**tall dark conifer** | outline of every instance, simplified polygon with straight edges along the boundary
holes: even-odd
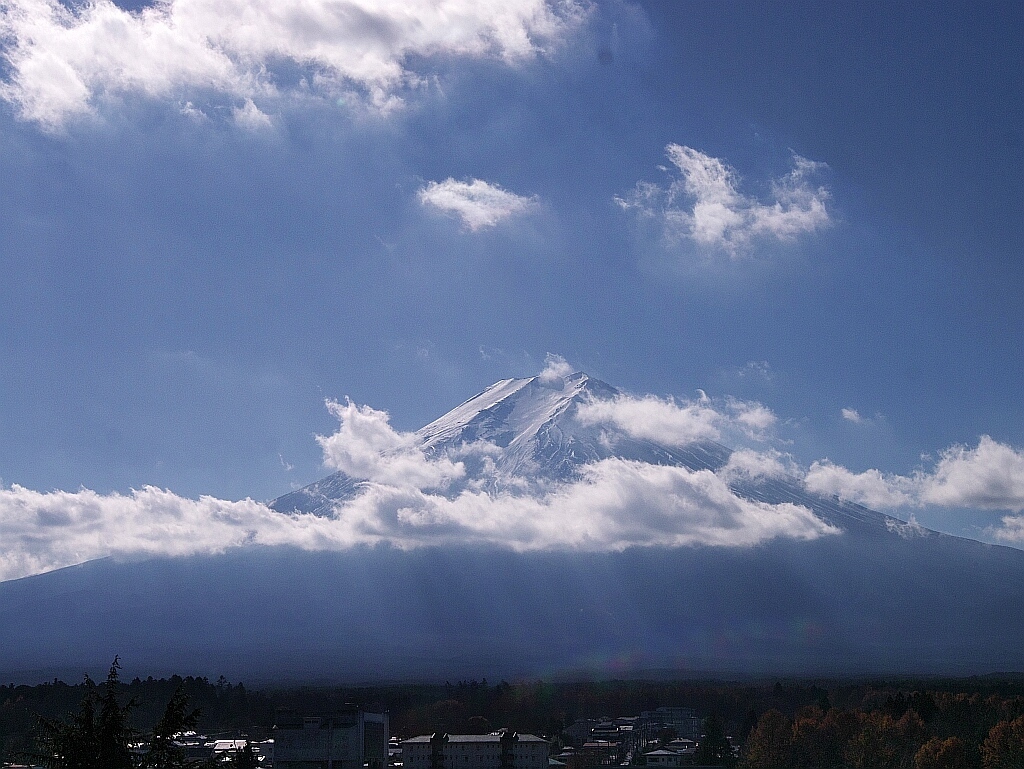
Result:
[[[98,742],[95,713],[96,701],[95,684],[87,674],[84,680],[85,693],[78,710],[69,721],[43,718],[38,718],[36,741],[36,750],[27,755],[32,761],[50,769],[94,769],[98,750]]]
[[[108,674],[100,704],[96,730],[98,746],[97,754],[98,766],[104,769],[135,769],[130,745],[134,735],[128,723],[128,715],[135,705],[134,699],[122,707],[117,698],[120,665],[119,658],[115,657]]]
[[[143,769],[178,769],[187,765],[185,750],[174,742],[174,737],[179,733],[195,727],[200,713],[199,709],[190,709],[188,696],[180,684],[167,704],[163,715],[155,727],[150,744],[150,748],[143,761]]]
[[[699,765],[714,766],[730,766],[735,763],[729,740],[725,734],[723,721],[717,713],[712,712],[704,723],[704,735],[701,740],[694,758],[694,762]]]

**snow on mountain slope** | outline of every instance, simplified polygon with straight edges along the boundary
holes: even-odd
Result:
[[[448,488],[449,496],[462,490],[469,481],[476,481],[489,492],[520,492],[539,481],[570,481],[579,478],[580,467],[612,456],[655,464],[684,466],[690,469],[716,469],[724,465],[730,452],[725,447],[708,443],[678,449],[620,436],[613,447],[600,426],[582,424],[575,417],[579,406],[593,400],[609,400],[621,394],[618,390],[581,372],[566,377],[509,379],[501,380],[416,432],[416,443],[428,458],[454,454],[467,465],[467,479]],[[272,509],[330,516],[336,503],[353,498],[361,488],[359,481],[339,472],[271,502]]]
[[[415,445],[428,458],[446,457],[460,460],[466,468],[466,476],[448,486],[443,493],[450,498],[470,486],[492,493],[531,494],[556,484],[578,481],[586,466],[610,458],[716,472],[725,467],[733,452],[716,441],[703,439],[675,445],[634,436],[610,424],[579,419],[579,409],[595,402],[610,402],[623,396],[619,390],[580,371],[563,377],[555,376],[500,380],[415,433]],[[741,498],[773,505],[790,503],[807,508],[825,522],[838,528],[878,534],[935,535],[931,532],[852,503],[808,492],[799,478],[783,475],[764,477],[735,477],[729,487]],[[337,504],[357,497],[364,483],[339,472],[269,503],[278,512],[297,512],[331,516]]]

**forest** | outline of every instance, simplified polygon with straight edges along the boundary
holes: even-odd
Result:
[[[95,683],[89,677],[73,684],[57,680],[35,685],[0,685],[0,763],[55,754],[54,746],[86,731],[93,756],[100,737],[121,744],[142,741],[155,745],[187,727],[214,738],[264,739],[271,736],[277,714],[283,710],[305,714],[329,713],[351,703],[372,712],[388,711],[392,736],[405,737],[436,732],[479,733],[503,727],[544,735],[560,747],[562,730],[577,719],[635,715],[662,706],[690,706],[739,750],[722,752],[710,762],[756,769],[815,768],[999,769],[1024,766],[1024,676],[1000,676],[948,679],[806,680],[747,681],[695,680],[523,681],[490,683],[486,679],[439,683],[384,684],[372,686],[265,686],[253,689],[242,683],[196,676],[121,680],[116,659],[105,682]],[[179,756],[149,756],[148,766],[177,766]],[[58,769],[70,763],[48,763]]]

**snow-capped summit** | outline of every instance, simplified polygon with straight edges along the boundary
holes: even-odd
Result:
[[[514,487],[523,479],[569,480],[576,475],[581,465],[609,456],[610,450],[601,444],[599,431],[581,424],[575,419],[577,407],[588,401],[614,398],[620,391],[580,371],[566,376],[542,376],[500,380],[416,432],[416,445],[428,458],[454,454],[466,465],[468,478],[493,491]],[[338,472],[304,488],[273,501],[270,506],[282,512],[296,511],[324,515],[330,514],[335,504],[358,494],[360,480]],[[464,484],[455,484],[448,493],[458,491]],[[467,455],[466,446],[476,449]]]
[[[578,477],[581,466],[613,456],[640,460],[658,464],[682,464],[688,466],[717,467],[726,460],[729,452],[714,457],[677,456],[669,449],[651,442],[619,438],[612,447],[602,427],[580,421],[577,417],[578,407],[597,400],[610,400],[621,394],[617,389],[582,372],[568,375],[501,380],[417,432],[421,449],[429,456],[454,452],[464,447],[478,444],[499,449],[491,452],[486,470],[471,466],[471,474],[491,473],[488,486],[497,491],[528,478],[567,482]]]
[[[503,448],[524,444],[566,417],[571,417],[575,407],[586,400],[611,398],[619,394],[616,389],[581,372],[564,377],[537,377],[501,380],[416,432],[426,450],[441,446],[485,440]]]

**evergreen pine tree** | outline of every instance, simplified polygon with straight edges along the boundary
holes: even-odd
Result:
[[[725,734],[723,721],[717,713],[712,712],[704,723],[704,735],[700,742],[694,757],[694,762],[699,765],[714,766],[731,766],[734,762],[731,746]]]
[[[89,677],[85,677],[85,693],[78,710],[69,720],[39,718],[36,739],[36,750],[28,757],[48,769],[135,769],[131,747],[133,733],[128,724],[128,716],[135,703],[131,701],[122,708],[117,699],[119,660],[116,656],[110,668],[101,697],[97,695],[95,685]]]
[[[135,769],[131,748],[131,744],[134,734],[128,723],[128,715],[135,705],[134,699],[122,707],[117,698],[120,665],[119,658],[115,656],[105,684],[96,726],[98,767],[104,769]]]
[[[38,718],[36,741],[36,751],[29,753],[26,757],[48,769],[94,769],[98,746],[95,713],[96,698],[94,681],[86,674],[84,681],[86,692],[80,704],[78,712],[73,715],[69,721],[42,718]]]
[[[180,684],[170,699],[160,720],[154,728],[149,750],[143,761],[143,769],[178,769],[187,765],[185,750],[174,742],[174,737],[179,733],[195,727],[200,713],[199,709],[189,709],[189,699],[183,688]]]

